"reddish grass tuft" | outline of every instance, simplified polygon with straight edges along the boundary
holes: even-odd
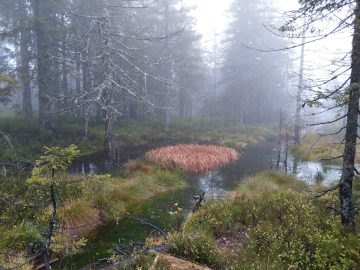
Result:
[[[153,167],[150,166],[141,161],[137,160],[130,160],[123,166],[127,169],[131,171],[139,170],[147,172],[149,172],[153,171]]]
[[[144,155],[148,160],[156,164],[169,168],[177,167],[193,173],[203,173],[225,165],[235,161],[238,157],[237,152],[232,148],[209,145],[203,145],[190,144],[186,145],[182,145],[162,147],[148,152]]]

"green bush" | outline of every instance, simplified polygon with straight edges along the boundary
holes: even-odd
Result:
[[[312,194],[302,192],[304,185],[291,176],[283,175],[272,170],[247,180],[244,184],[240,185],[238,191],[223,202],[208,202],[196,213],[191,215],[184,225],[181,233],[175,233],[170,236],[175,244],[171,252],[199,261],[204,258],[193,250],[205,250],[208,255],[207,263],[215,269],[287,269],[291,268],[304,269],[357,269],[360,264],[360,230],[356,228],[352,230],[343,227],[339,216],[332,213],[328,206],[337,203],[337,197],[329,195],[315,199],[311,199]],[[235,254],[229,253],[222,253],[223,259],[219,260],[216,255],[215,240],[225,236],[231,238],[233,233],[239,230],[246,233],[239,249],[235,250]],[[190,237],[194,233],[206,236],[206,241],[199,237],[199,243]],[[354,197],[359,198],[359,194],[356,190]],[[247,185],[246,190],[241,186]]]

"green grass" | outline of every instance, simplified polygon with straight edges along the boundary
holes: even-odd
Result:
[[[60,184],[56,187],[59,223],[72,228],[82,227],[76,230],[67,230],[64,234],[80,237],[84,237],[101,225],[108,221],[125,214],[128,207],[150,198],[155,194],[186,186],[185,173],[181,170],[165,170],[153,167],[147,164],[141,164],[137,162],[138,169],[133,171],[126,169],[120,174],[127,175],[126,179],[113,175],[80,177],[61,172],[55,174],[55,182]],[[0,221],[0,250],[16,252],[25,251],[30,253],[38,251],[42,247],[38,245],[35,236],[41,239],[46,231],[47,225],[53,209],[49,206],[42,209],[25,208],[20,206],[8,207],[1,202],[0,207],[1,216]],[[76,243],[59,234],[53,238],[53,247],[58,253],[70,252]],[[29,199],[34,195],[37,199],[41,196],[46,197],[44,187],[33,185],[27,188],[17,185],[13,192],[19,192]],[[36,220],[39,225],[44,227],[44,232],[14,214],[15,209],[28,219]],[[1,181],[0,185],[6,190],[10,190],[8,181]],[[70,184],[63,184],[69,181],[82,179],[81,181]]]
[[[320,161],[325,164],[332,165],[342,165],[342,158],[336,159],[330,159],[333,157],[341,156],[343,153],[343,146],[338,139],[335,138],[335,136],[324,136],[320,138],[318,134],[314,132],[308,131],[305,137],[302,141],[300,145],[292,146],[290,147],[290,151],[298,160],[305,161]],[[357,158],[357,162],[360,160]]]
[[[356,229],[352,231],[343,227],[339,216],[334,214],[327,208],[332,204],[338,205],[337,194],[332,194],[316,199],[311,199],[311,194],[301,191],[307,186],[290,175],[284,175],[273,171],[269,171],[248,179],[226,200],[222,202],[208,202],[196,213],[191,216],[184,225],[182,231],[173,233],[169,237],[174,243],[170,247],[173,254],[191,259],[208,265],[214,269],[357,269],[360,264],[360,230]],[[243,236],[236,240],[239,245],[231,250],[220,251],[216,248],[220,238],[235,239],[238,234]],[[359,201],[359,194],[356,190],[355,200]],[[359,216],[355,221],[359,224]]]

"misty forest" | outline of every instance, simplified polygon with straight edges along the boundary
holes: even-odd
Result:
[[[360,155],[357,150],[360,85],[360,0],[228,0],[224,1],[188,0],[0,0],[0,269],[220,269],[359,269],[360,263]]]

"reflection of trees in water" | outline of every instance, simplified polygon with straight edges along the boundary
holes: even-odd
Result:
[[[258,172],[271,168],[272,164],[272,160],[275,160],[276,152],[274,151],[275,143],[265,143],[258,147],[254,148],[247,149],[246,152],[242,153],[240,157],[236,162],[225,167],[218,169],[223,178],[228,181],[236,180],[235,183],[237,185],[239,180],[242,178],[253,175]]]
[[[295,159],[293,161],[293,167],[292,172],[293,174],[297,174],[298,161],[299,160]]]

